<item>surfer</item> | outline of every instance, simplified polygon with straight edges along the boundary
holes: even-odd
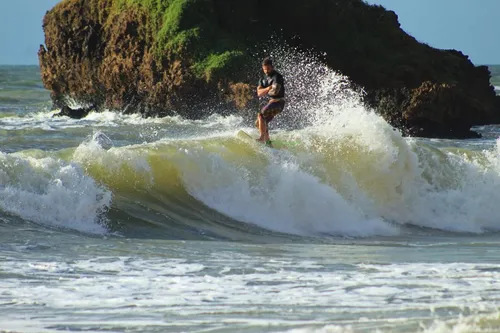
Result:
[[[269,145],[271,144],[268,128],[269,122],[277,115],[283,111],[285,104],[284,98],[285,94],[284,80],[282,75],[274,69],[273,63],[271,59],[268,57],[262,61],[262,69],[266,77],[260,80],[257,89],[257,93],[258,97],[264,97],[268,98],[268,102],[260,111],[257,116],[256,125],[260,132],[260,137],[256,141],[264,142]]]

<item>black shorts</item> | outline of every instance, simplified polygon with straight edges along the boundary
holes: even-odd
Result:
[[[272,101],[270,102],[261,109],[260,114],[262,115],[265,122],[268,123],[277,115],[283,111],[285,105],[285,101],[283,100],[279,100],[281,101]]]

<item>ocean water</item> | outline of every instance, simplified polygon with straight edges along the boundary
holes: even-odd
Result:
[[[345,78],[312,61],[284,57],[280,62],[289,90],[289,103],[285,112],[276,118],[270,133],[274,139],[289,142],[287,149],[271,149],[238,136],[240,129],[257,136],[251,120],[240,114],[227,117],[211,115],[196,121],[173,117],[147,119],[114,111],[93,113],[81,120],[53,116],[49,94],[41,85],[38,67],[0,67],[0,332],[51,332],[68,331],[101,332],[438,332],[500,332],[500,127],[493,125],[476,128],[485,136],[478,140],[441,140],[404,138],[371,110],[364,108]],[[317,88],[305,97],[298,93],[311,86]]]

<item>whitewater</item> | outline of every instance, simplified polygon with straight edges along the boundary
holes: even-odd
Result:
[[[251,116],[242,113],[224,117],[208,110],[205,119],[189,120],[180,117],[148,118],[114,111],[94,112],[79,120],[55,116],[47,92],[41,85],[38,67],[0,67],[0,331],[33,332],[83,331],[97,332],[500,332],[499,238],[500,220],[500,128],[494,125],[477,128],[484,138],[471,140],[440,140],[405,137],[362,103],[363,92],[352,89],[347,78],[300,54],[274,54],[287,81],[288,106],[271,126],[271,138],[293,144],[281,149],[270,148],[240,137],[240,130],[258,136]],[[306,96],[299,94],[306,87],[316,87]]]

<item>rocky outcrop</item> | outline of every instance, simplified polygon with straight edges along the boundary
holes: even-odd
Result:
[[[255,72],[264,53],[257,47],[274,33],[292,47],[317,52],[328,66],[345,74],[366,92],[366,103],[375,108],[393,125],[409,135],[440,137],[468,137],[474,134],[468,130],[474,125],[500,122],[499,102],[489,81],[489,73],[486,67],[476,67],[461,52],[435,49],[418,42],[401,29],[396,14],[379,6],[370,6],[360,0],[278,0],[265,2],[253,0],[64,0],[44,16],[45,46],[40,46],[39,57],[43,82],[57,105],[64,106],[68,97],[84,103],[148,115],[166,115],[175,112],[187,117],[201,117],[207,103],[216,104],[219,111],[247,108],[253,99]]]
[[[414,136],[448,138],[478,138],[478,134],[470,130],[471,126],[500,122],[500,98],[495,95],[494,87],[489,84],[489,72],[486,66],[475,67],[468,60],[466,56],[456,51],[446,51],[450,55],[462,60],[460,63],[464,68],[455,67],[454,78],[430,78],[415,87],[409,85],[395,88],[371,89],[366,97],[369,104],[377,108],[388,122],[401,129],[405,134]]]

